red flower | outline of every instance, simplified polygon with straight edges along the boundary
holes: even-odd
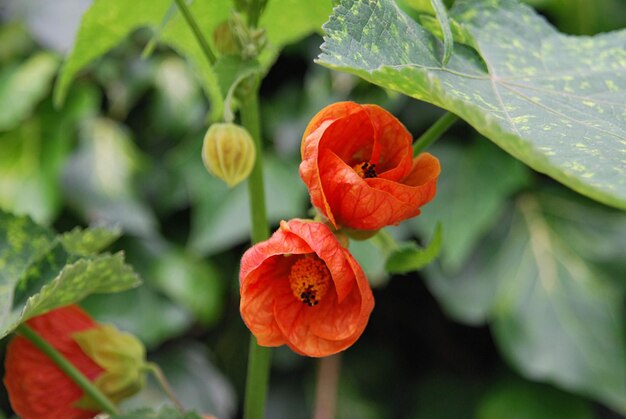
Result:
[[[339,102],[322,109],[310,122],[304,133],[301,147],[302,161],[300,168],[300,175],[310,192],[312,204],[317,208],[338,228],[342,226],[363,230],[376,230],[388,225],[395,225],[420,213],[420,207],[430,201],[436,193],[436,183],[440,170],[439,161],[429,153],[423,153],[413,159],[412,146],[412,136],[396,118],[385,110],[375,105],[361,105],[351,102]]]
[[[112,326],[98,324],[75,304],[50,311],[27,321],[27,325],[57,350],[114,403],[140,390],[144,381],[145,349],[142,343],[133,336],[119,331]],[[91,418],[99,413],[97,405],[47,356],[24,337],[16,336],[8,345],[5,361],[5,383],[13,409],[22,419],[76,419]]]
[[[240,310],[245,323],[262,346],[278,346],[286,344],[297,353],[314,357],[327,356],[344,350],[353,344],[363,332],[374,305],[372,293],[363,271],[348,251],[342,247],[328,227],[322,223],[291,219],[289,222],[282,221],[279,228],[270,239],[252,247],[242,256],[240,276],[241,294]]]
[[[83,397],[83,390],[68,377],[43,353],[24,337],[16,336],[8,345],[5,363],[6,376],[4,380],[13,409],[22,419],[56,419],[60,418],[75,419],[91,418],[100,412],[80,409],[73,405]],[[72,334],[97,327],[99,325],[77,306],[66,306],[29,320],[27,324],[63,355],[91,381],[95,380],[104,370],[83,352],[76,341],[72,338]]]

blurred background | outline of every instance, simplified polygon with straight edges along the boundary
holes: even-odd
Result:
[[[144,279],[144,285],[129,292],[91,297],[81,304],[99,320],[114,323],[140,337],[150,350],[150,358],[161,365],[184,405],[226,419],[241,416],[249,335],[238,313],[238,260],[249,244],[248,204],[245,183],[231,190],[205,171],[199,154],[210,107],[197,80],[183,57],[160,45],[148,58],[140,58],[152,32],[142,29],[79,74],[62,109],[52,106],[52,88],[64,55],[70,50],[81,15],[91,2],[83,0],[0,0],[0,208],[27,215],[62,232],[78,225],[104,224],[120,226],[125,233],[112,250],[125,250],[127,258]],[[545,314],[544,305],[552,305],[574,314],[566,332],[587,340],[586,362],[612,362],[618,372],[625,369],[626,215],[582,197],[517,162],[461,121],[429,150],[441,159],[443,170],[436,199],[425,207],[421,216],[388,231],[395,239],[428,243],[439,220],[443,226],[443,249],[439,260],[420,273],[390,277],[384,272],[385,256],[374,240],[350,245],[368,273],[377,304],[363,337],[342,356],[337,418],[493,419],[622,418],[612,407],[621,403],[609,375],[593,377],[587,388],[569,387],[566,380],[544,378],[529,356],[553,350],[574,363],[579,359],[560,339],[562,325]],[[300,139],[308,120],[321,108],[340,99],[379,104],[394,113],[417,138],[441,114],[442,110],[313,64],[323,38],[315,34],[284,49],[262,84],[262,117],[269,216],[274,227],[280,219],[308,216],[308,194],[297,175]],[[274,351],[267,418],[309,418],[313,407],[317,362],[281,348]],[[537,267],[522,254],[535,228],[544,228],[563,243],[558,263],[594,273],[587,292],[566,288],[559,298],[531,299]],[[527,1],[563,32],[588,35],[626,27],[626,0],[534,0]],[[619,344],[607,352],[590,350],[596,343],[587,327],[595,321],[599,328],[613,328]],[[167,401],[152,382],[142,393],[126,402],[126,406],[158,405]],[[594,315],[594,304],[608,300],[618,320],[608,325]],[[0,408],[8,418],[12,415],[4,389],[0,389]],[[547,357],[538,361],[562,368],[562,360]],[[417,18],[412,0],[400,5]],[[511,275],[517,286],[506,288]],[[592,319],[577,323],[579,317]]]

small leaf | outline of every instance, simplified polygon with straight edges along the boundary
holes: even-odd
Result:
[[[431,0],[431,3],[436,13],[436,16],[439,23],[440,28],[443,34],[444,47],[444,51],[442,61],[442,67],[446,66],[452,54],[453,50],[454,43],[451,29],[450,24],[445,6],[441,0]]]
[[[218,79],[221,92],[224,98],[224,120],[228,122],[232,122],[234,118],[232,111],[232,102],[236,88],[242,81],[254,74],[263,71],[257,60],[242,60],[239,56],[231,55],[224,55],[219,58],[214,66],[214,70]]]
[[[50,90],[53,78],[59,66],[59,60],[57,56],[47,52],[37,52],[20,65],[13,68],[9,67],[0,74],[0,110],[0,131],[12,129],[29,116],[39,102],[47,96]]]
[[[187,412],[183,413],[172,407],[164,407],[158,410],[147,408],[141,408],[117,415],[109,416],[109,419],[202,419],[202,416],[194,412]]]
[[[432,238],[427,247],[423,248],[419,247],[414,243],[405,244],[389,256],[387,260],[385,268],[388,273],[405,273],[418,270],[429,264],[437,258],[441,250],[442,244],[442,225],[438,223]]]

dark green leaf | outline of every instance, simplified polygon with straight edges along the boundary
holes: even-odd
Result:
[[[440,252],[442,247],[442,224],[438,223],[430,243],[424,248],[418,246],[414,243],[405,244],[391,254],[387,260],[385,268],[388,273],[405,273],[418,270],[429,264],[436,259]]]
[[[626,63],[623,46],[626,41],[626,30],[585,38],[568,37],[559,33],[531,9],[512,0],[459,0],[450,15],[466,29],[469,42],[475,51],[458,44],[448,65],[442,67],[437,54],[442,42],[399,10],[391,0],[371,1],[344,0],[324,26],[327,35],[318,62],[330,68],[355,74],[371,82],[437,105],[458,115],[499,146],[537,171],[545,173],[580,193],[607,204],[626,209],[626,177],[624,173],[626,126]]]
[[[50,90],[52,81],[59,64],[57,56],[47,52],[38,52],[16,67],[9,67],[0,73],[0,118],[0,131],[12,129],[29,116],[37,104],[47,96]]]

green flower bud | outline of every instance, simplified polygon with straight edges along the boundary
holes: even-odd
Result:
[[[231,123],[214,123],[209,129],[204,138],[202,153],[203,162],[209,172],[227,183],[229,187],[233,187],[248,177],[254,165],[256,154],[254,142],[249,133],[243,128]]]
[[[214,28],[213,35],[213,40],[216,47],[219,53],[224,55],[229,54],[239,54],[241,48],[238,40],[232,31],[229,21],[223,21]]]

